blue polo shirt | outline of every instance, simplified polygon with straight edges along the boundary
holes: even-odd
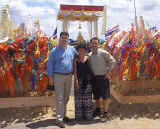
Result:
[[[73,46],[67,45],[68,46],[64,49],[61,48],[59,44],[58,46],[50,51],[50,54],[48,62],[47,71],[48,75],[53,77],[53,76],[55,72],[58,73],[73,73],[73,60],[76,54],[77,53],[75,48]]]

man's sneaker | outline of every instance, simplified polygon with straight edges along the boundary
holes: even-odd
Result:
[[[101,122],[106,122],[108,119],[108,114],[109,113],[105,112],[101,114],[100,117]]]
[[[93,120],[95,119],[76,119],[76,122],[79,124],[90,124],[94,122]]]
[[[57,120],[56,125],[61,128],[65,128],[65,125],[63,121],[61,121]]]
[[[101,116],[100,115],[101,113],[100,108],[96,108],[93,113],[93,117]]]
[[[83,124],[84,120],[83,118],[77,118],[75,119],[76,123],[81,124]]]
[[[90,119],[85,119],[87,125],[88,124],[94,123],[94,118],[88,118]]]
[[[67,117],[66,117],[64,117],[63,121],[64,119],[64,122],[68,123],[73,121],[69,118]]]

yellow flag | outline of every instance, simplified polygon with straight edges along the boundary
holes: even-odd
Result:
[[[13,28],[14,24],[12,21],[9,21],[9,37],[10,39],[14,39],[14,26]]]

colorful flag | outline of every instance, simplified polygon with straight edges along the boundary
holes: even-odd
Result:
[[[156,30],[157,29],[156,26],[154,26],[150,28],[151,33],[152,32]]]
[[[105,39],[109,36],[113,34],[115,32],[119,32],[120,30],[119,25],[117,25],[111,29],[107,30],[105,34]]]
[[[54,31],[54,32],[51,37],[52,39],[56,39],[57,37],[57,26],[55,30]]]

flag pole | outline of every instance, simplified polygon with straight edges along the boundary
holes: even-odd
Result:
[[[134,0],[134,4],[135,16],[135,21],[136,31],[138,31],[138,30],[137,17],[137,12],[136,5],[136,1]]]

